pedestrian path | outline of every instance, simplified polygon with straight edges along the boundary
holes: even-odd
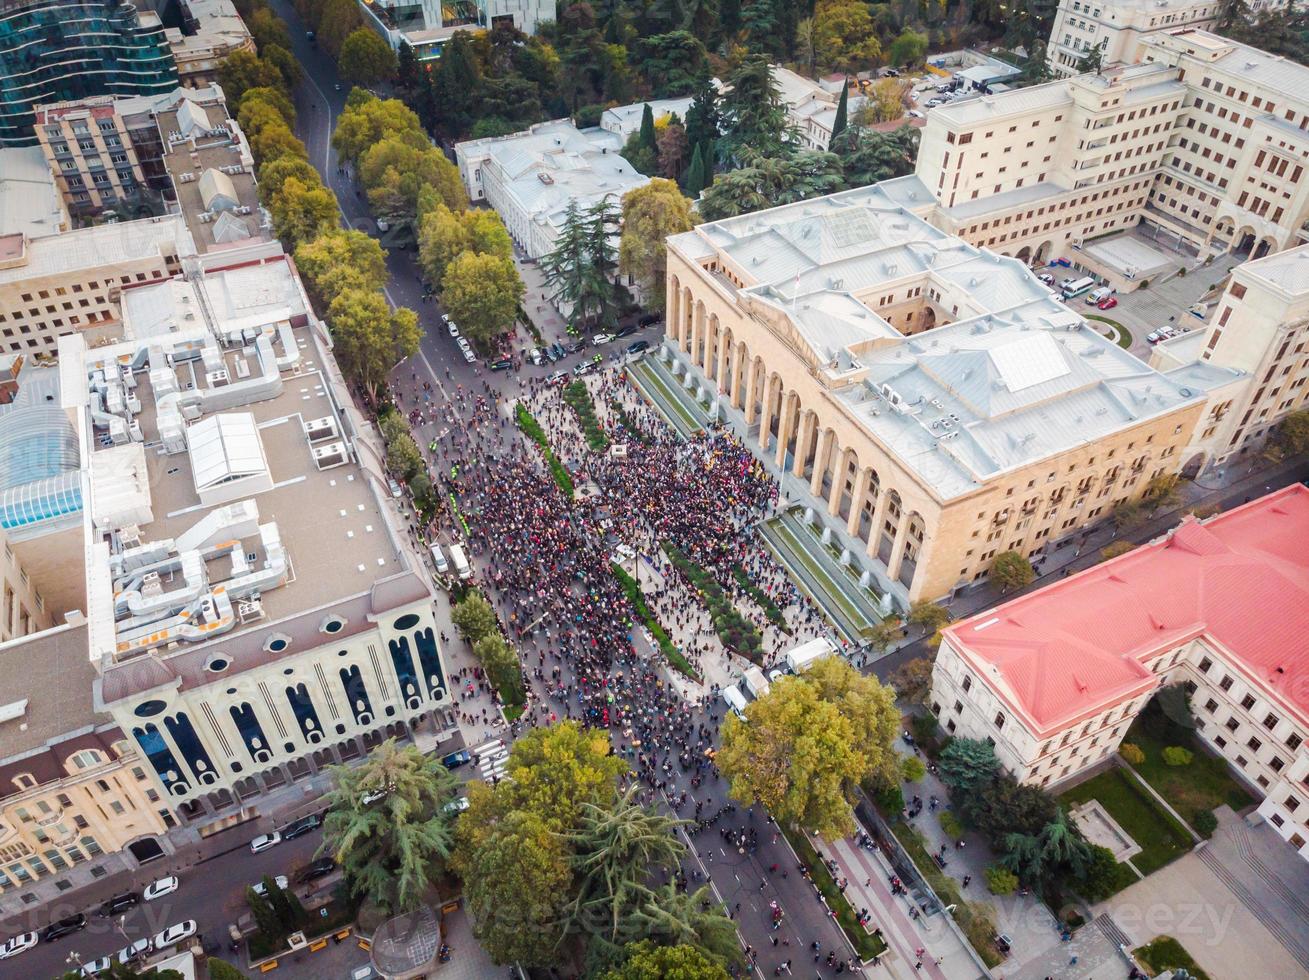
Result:
[[[470,750],[478,760],[477,765],[483,779],[488,782],[497,781],[505,777],[509,749],[502,739],[494,739]]]

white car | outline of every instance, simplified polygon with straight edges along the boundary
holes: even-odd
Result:
[[[0,946],[0,960],[7,959],[27,951],[36,946],[39,941],[39,934],[34,931],[15,936]]]
[[[262,897],[266,897],[266,887],[262,879],[251,886],[252,891],[256,894]],[[273,879],[275,884],[280,889],[285,891],[288,887],[288,878],[284,875],[278,875]]]
[[[178,876],[169,876],[154,881],[143,890],[143,897],[145,901],[151,901],[172,894],[178,890],[180,883]]]
[[[95,977],[109,972],[112,967],[112,960],[110,956],[105,956],[84,964],[81,968],[80,973],[82,977],[87,978]]]
[[[595,334],[591,339],[591,344],[596,346],[611,342],[614,338],[613,336],[607,333]]]
[[[915,109],[910,109],[906,114],[910,117],[914,118],[921,119],[925,118],[924,113],[922,111]]]
[[[281,835],[276,831],[272,833],[259,836],[250,842],[249,848],[251,852],[256,854],[275,846],[281,842]]]
[[[443,810],[449,813],[458,813],[468,809],[471,804],[466,796],[462,796],[444,805]]]
[[[461,349],[466,351],[471,349],[471,344],[464,336],[457,336],[457,343],[460,348]]]
[[[464,359],[467,363],[472,363],[476,360],[476,356],[471,348],[464,348],[462,352]]]
[[[153,951],[153,943],[149,937],[137,940],[114,955],[119,964],[126,966],[136,959],[144,957]]]
[[[368,806],[385,798],[390,793],[388,789],[383,788],[377,790],[366,792],[362,795],[360,801],[362,805]]]
[[[460,337],[460,333],[458,327],[453,321],[449,321],[447,317],[446,323],[449,336],[456,338]]]
[[[153,938],[153,945],[158,950],[175,945],[195,935],[197,931],[197,925],[195,920],[186,920],[168,927]]]

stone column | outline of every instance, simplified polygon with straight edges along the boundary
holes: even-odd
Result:
[[[778,420],[779,435],[781,428],[781,421],[780,417],[784,393],[780,376],[775,376],[768,381],[765,387],[765,399],[761,417],[760,446],[762,450],[766,451],[773,447],[772,424],[775,416]]]
[[[678,334],[678,347],[685,354],[690,348],[692,328],[693,308],[691,294],[689,288],[684,288],[682,296],[680,328]]]
[[[809,445],[813,438],[817,422],[817,415],[812,412],[805,412],[796,443],[796,450],[792,466],[792,473],[799,477],[803,477],[803,471],[806,460]]]
[[[795,427],[795,415],[798,411],[798,397],[792,392],[788,392],[782,400],[782,404],[779,408],[780,414],[775,459],[775,463],[779,469],[784,467],[786,454],[791,435]]]
[[[847,525],[847,530],[850,535],[857,538],[859,530],[860,518],[862,511],[862,503],[870,484],[872,471],[871,467],[860,467],[855,480],[851,510]]]
[[[694,366],[703,370],[704,349],[707,345],[706,336],[707,321],[705,308],[702,302],[697,301],[694,307],[691,346],[690,350],[691,356],[691,362]]]
[[[667,307],[665,323],[666,335],[675,342],[680,332],[681,322],[681,297],[682,289],[676,276],[670,276],[667,280]]]
[[[906,538],[910,522],[909,512],[902,500],[901,507],[901,514],[892,547],[892,551],[888,565],[888,575],[893,582],[898,582],[903,560],[904,543]]]
[[[835,516],[839,515],[839,509],[850,456],[852,451],[847,447],[838,458],[838,464],[832,476],[832,482],[830,498],[828,504],[828,516]]]
[[[882,535],[882,525],[885,519],[886,506],[890,491],[884,486],[881,487],[873,509],[869,540],[866,552],[867,556],[876,559],[879,551],[880,542]]]
[[[819,437],[810,484],[811,493],[815,496],[819,496],[822,489],[822,481],[828,465],[828,458],[831,453],[835,435],[834,431],[829,428],[823,430]]]
[[[743,385],[745,393],[743,408],[747,425],[753,425],[756,419],[756,403],[759,392],[760,379],[762,372],[762,362],[751,361],[744,366],[743,373]]]
[[[716,375],[717,391],[721,394],[726,394],[730,396],[732,381],[728,371],[732,369],[731,345],[725,341],[724,332],[720,323],[718,333],[718,362]]]

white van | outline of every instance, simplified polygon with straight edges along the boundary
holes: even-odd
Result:
[[[455,545],[451,545],[449,549],[451,562],[452,562],[457,576],[460,581],[466,581],[470,579],[472,574],[471,567],[461,545]]]
[[[439,544],[433,543],[430,547],[430,552],[436,573],[442,576],[449,574],[449,565]]]
[[[1083,278],[1072,281],[1063,286],[1062,293],[1065,300],[1074,298],[1094,288],[1097,284],[1095,279],[1091,277],[1083,277]]]
[[[723,699],[739,719],[746,722],[745,710],[747,702],[739,688],[733,685],[722,689],[722,695]]]
[[[1115,293],[1115,289],[1110,286],[1102,286],[1091,291],[1086,297],[1085,302],[1089,305],[1095,305],[1106,299]]]

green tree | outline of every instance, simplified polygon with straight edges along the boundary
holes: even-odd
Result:
[[[890,133],[883,133],[863,126],[852,125],[832,139],[830,150],[840,158],[846,182],[850,187],[861,186],[904,175],[913,171],[919,139],[918,129],[905,125]]]
[[[658,161],[657,148],[653,148],[644,144],[642,140],[640,130],[630,134],[624,144],[622,151],[622,156],[637,172],[647,176],[655,174],[658,170]]]
[[[709,222],[841,191],[845,185],[842,162],[835,154],[820,151],[802,150],[789,155],[753,159],[747,166],[719,175],[711,186],[702,193],[698,207],[701,217]]]
[[[988,837],[991,842],[998,845],[1007,833],[1014,832],[1035,836],[1055,817],[1057,808],[1054,798],[1036,786],[1019,783],[1007,774],[1001,773],[961,798],[959,809],[970,825]]]
[[[259,50],[270,44],[275,44],[289,50],[292,46],[288,29],[285,24],[270,8],[262,6],[243,18]]]
[[[759,158],[767,159],[788,156],[796,150],[796,137],[766,55],[750,54],[728,77],[729,90],[722,96],[720,103],[722,137],[717,148],[724,158],[740,166]]]
[[[658,148],[658,171],[668,179],[674,181],[679,179],[687,163],[690,150],[684,126],[674,118],[668,121],[659,132],[656,140]]]
[[[272,876],[265,874],[262,879],[268,903],[272,909],[281,927],[281,935],[288,935],[304,926],[305,912],[297,897],[288,890],[280,887]]]
[[[284,122],[290,127],[294,127],[297,116],[293,102],[287,92],[281,88],[268,86],[260,86],[247,89],[241,99],[239,105],[238,120],[248,137],[250,128],[244,120],[246,111],[255,105],[265,105],[275,110]]]
[[[421,904],[425,892],[440,875],[454,845],[453,814],[445,808],[458,794],[459,781],[440,761],[410,745],[400,747],[392,738],[375,747],[361,766],[330,766],[334,785],[327,795],[329,807],[323,826],[323,841],[318,854],[330,853],[341,867],[351,892],[394,913],[411,910]]]
[[[900,762],[900,777],[903,782],[917,782],[925,777],[926,767],[922,760],[916,755],[902,756]]]
[[[281,79],[281,83],[288,91],[294,88],[299,82],[302,76],[302,69],[294,54],[289,50],[278,45],[270,44],[261,51],[261,59],[276,69]]]
[[[1176,767],[1187,766],[1193,761],[1194,755],[1190,750],[1180,746],[1168,746],[1163,749],[1161,755],[1165,764],[1171,767]]]
[[[699,77],[708,67],[708,58],[705,46],[694,33],[683,29],[651,36],[638,38],[636,42],[636,56],[638,60],[638,69],[651,86],[655,98],[669,98],[691,94],[695,89]]]
[[[905,66],[917,64],[924,58],[928,45],[928,35],[906,28],[892,43],[888,57],[890,64],[897,66]]]
[[[288,178],[295,177],[304,187],[321,185],[321,180],[315,168],[303,156],[287,155],[260,164],[258,168],[258,182],[261,201],[271,209],[271,202],[281,190],[283,185]]]
[[[832,141],[847,127],[848,119],[848,107],[849,83],[847,79],[843,84],[832,128]]]
[[[480,62],[474,50],[472,35],[466,31],[456,31],[443,48],[441,56],[431,74],[432,99],[436,108],[437,125],[441,132],[452,138],[467,133],[473,119],[472,109],[476,106],[469,94],[479,92],[481,73]]]
[[[879,654],[885,654],[891,646],[902,638],[903,633],[899,619],[893,616],[889,616],[876,624],[867,631],[865,638],[872,649]]]
[[[713,80],[707,70],[701,73],[697,79],[691,105],[688,107],[685,124],[689,146],[700,148],[705,144],[718,140],[721,134],[721,115],[718,105],[718,92]],[[703,160],[709,174],[712,174],[714,162],[711,156]]]
[[[325,233],[297,247],[294,256],[296,266],[314,298],[325,307],[346,287],[373,291],[380,290],[387,282],[389,277],[383,250],[377,240],[363,232],[351,229],[339,229]]]
[[[227,57],[218,68],[217,77],[229,106],[239,106],[245,92],[251,88],[262,87],[285,88],[285,80],[276,66],[248,51],[237,51]]]
[[[925,705],[930,698],[933,667],[933,660],[923,657],[918,657],[904,663],[891,674],[888,681],[900,696],[911,704]]]
[[[515,265],[509,258],[465,251],[450,263],[444,274],[442,298],[446,309],[465,335],[476,341],[486,342],[511,328],[524,295],[524,287]]]
[[[383,297],[378,293],[350,287],[339,293],[329,306],[327,317],[337,356],[344,369],[375,397],[384,385],[389,372],[401,361],[415,353],[422,335],[414,311],[404,308],[389,310]]]
[[[652,110],[649,103],[644,103],[642,117],[638,133],[639,144],[653,153],[657,150],[656,143],[655,124]]]
[[[487,254],[507,259],[512,257],[512,243],[502,221],[494,211],[484,210],[453,211],[439,201],[436,206],[422,215],[419,231],[419,263],[429,283],[436,289],[442,288],[446,270],[455,259],[464,253]]]
[[[1076,74],[1099,72],[1102,66],[1103,48],[1099,45],[1094,45],[1087,50],[1078,61],[1074,69]]]
[[[616,797],[616,778],[628,769],[624,761],[611,753],[606,732],[583,728],[570,721],[544,729],[534,729],[515,742],[505,769],[514,786],[511,796],[516,806],[542,814],[555,830],[576,826],[584,803],[608,804]]]
[[[349,34],[343,41],[338,59],[338,68],[343,79],[353,84],[368,86],[393,78],[397,74],[398,66],[395,54],[388,43],[379,35],[367,27],[360,27]]]
[[[283,183],[281,189],[271,200],[270,209],[274,232],[291,251],[321,235],[339,227],[339,212],[335,194],[320,185],[308,185],[295,177],[289,177]]]
[[[702,144],[696,143],[694,147],[691,162],[684,177],[683,184],[686,194],[693,199],[697,198],[707,183],[706,167],[702,151]]]
[[[466,208],[468,203],[458,168],[446,158],[442,152],[428,143],[406,135],[397,137],[385,137],[365,151],[358,164],[359,178],[366,190],[370,207],[374,214],[398,223],[414,224],[421,209],[424,192],[435,191],[441,201],[454,210]]]
[[[996,556],[992,563],[989,575],[992,584],[999,586],[1003,593],[1026,587],[1033,581],[1035,574],[1030,562],[1016,551],[1005,551]]]
[[[907,622],[920,628],[924,634],[933,633],[947,625],[951,622],[951,616],[948,610],[942,606],[929,600],[916,600],[911,606],[907,616]]]
[[[989,891],[993,894],[1002,896],[1014,894],[1019,884],[1018,878],[1008,869],[1000,865],[992,865],[985,868],[985,876]]]
[[[818,63],[826,68],[853,73],[869,68],[881,57],[881,48],[874,27],[869,5],[858,0],[818,0],[814,7],[813,20],[813,45]]]
[[[406,432],[387,442],[386,460],[387,468],[401,479],[407,481],[417,474],[425,471],[425,464],[417,443],[409,433]]]
[[[338,57],[346,38],[354,31],[363,25],[362,18],[354,0],[322,0],[317,28],[318,40],[321,46],[334,58]]]
[[[210,956],[207,961],[207,965],[209,972],[210,980],[248,980],[247,976],[236,967],[227,962]]]
[[[406,41],[402,39],[397,56],[396,84],[412,97],[418,97],[420,92],[426,93],[428,87],[425,72],[418,60],[412,46]],[[422,112],[418,113],[422,118]]]
[[[485,637],[498,633],[499,629],[499,621],[494,609],[480,592],[470,591],[465,598],[454,605],[451,610],[452,622],[466,641],[474,645]]]
[[[1128,868],[1119,864],[1109,849],[1099,845],[1089,844],[1087,857],[1081,874],[1075,878],[1073,884],[1079,894],[1089,902],[1099,902],[1137,880],[1135,874]]]
[[[521,704],[525,696],[519,659],[498,631],[484,636],[474,644],[473,653],[484,669],[489,680],[504,704]]]
[[[1153,513],[1163,509],[1169,509],[1177,507],[1182,501],[1179,477],[1175,474],[1162,474],[1149,479],[1142,495],[1142,501],[1150,507]]]
[[[954,738],[941,754],[938,764],[940,778],[954,794],[966,796],[975,792],[994,778],[999,769],[999,762],[992,745],[984,741],[966,738]]]
[[[721,965],[710,959],[698,948],[690,945],[658,946],[647,940],[625,946],[625,961],[619,966],[605,974],[602,980],[729,980],[729,975]]]
[[[736,966],[742,958],[735,925],[716,901],[707,885],[693,892],[680,890],[675,882],[668,882],[654,889],[652,897],[631,913],[631,932],[643,938],[648,938],[665,946],[690,945],[697,947],[713,960],[725,966]]]
[[[622,228],[619,253],[619,268],[622,273],[634,277],[642,289],[646,308],[658,311],[664,309],[665,277],[667,265],[666,240],[668,236],[688,231],[693,227],[691,203],[671,180],[655,178],[645,185],[628,191],[622,198]]]
[[[255,921],[256,927],[265,938],[276,941],[285,937],[286,933],[283,928],[282,924],[273,907],[266,897],[258,894],[253,887],[247,887],[245,894],[245,899]]]
[[[370,149],[384,139],[412,136],[411,145],[418,147],[429,145],[418,116],[398,99],[380,99],[361,89],[351,91],[346,108],[338,118],[332,139],[332,145],[343,159],[355,164]]]
[[[1144,762],[1146,757],[1144,751],[1138,746],[1132,743],[1123,742],[1120,746],[1119,753],[1126,762],[1133,765],[1139,765]]]
[[[900,715],[895,706],[895,691],[889,686],[881,684],[876,677],[862,674],[841,657],[824,657],[810,666],[804,677],[806,682],[816,687],[821,700],[835,705],[852,724],[855,739],[866,759],[867,767],[860,781],[871,780],[876,786],[893,785],[899,781],[899,758],[893,747],[900,732]]]

